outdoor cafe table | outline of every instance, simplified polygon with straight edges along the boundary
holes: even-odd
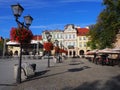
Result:
[[[103,55],[109,55],[107,57],[104,57],[102,58],[102,63],[106,63],[106,61],[107,61],[107,62],[109,65],[115,65],[115,64],[119,63],[119,60],[120,60],[120,52],[111,50],[110,51],[98,51],[98,53],[97,54],[99,55],[100,53],[102,57],[102,53]],[[105,60],[106,59],[106,61]],[[107,60],[108,60],[108,61]],[[105,61],[105,62],[104,61]]]

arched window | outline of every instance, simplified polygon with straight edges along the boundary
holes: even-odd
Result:
[[[69,53],[70,57],[72,55],[72,51],[70,51]]]
[[[14,55],[18,55],[18,52],[17,49],[14,53]]]
[[[79,55],[84,55],[84,50],[80,50],[79,53]]]

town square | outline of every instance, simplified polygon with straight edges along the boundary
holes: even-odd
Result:
[[[0,35],[0,90],[115,90],[120,90],[120,0],[56,0],[44,0],[28,0],[14,0],[12,1],[8,0],[4,1],[0,0],[0,7],[1,11],[0,20],[1,21],[0,28],[1,28]]]

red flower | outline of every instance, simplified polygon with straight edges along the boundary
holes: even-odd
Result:
[[[30,43],[33,37],[33,35],[31,31],[29,30],[24,29],[26,28],[12,28],[10,32],[10,37],[11,41],[17,41],[17,42],[25,44]]]
[[[64,51],[65,50],[61,49],[60,48],[59,53],[63,53]]]
[[[53,50],[53,46],[52,42],[45,42],[47,43],[43,43],[45,44],[43,45],[46,51],[50,51]]]
[[[58,53],[60,49],[59,47],[55,47],[55,53]]]
[[[67,55],[67,50],[61,49],[60,48],[59,53],[66,53]]]
[[[66,50],[64,50],[64,53],[68,54],[68,51]]]

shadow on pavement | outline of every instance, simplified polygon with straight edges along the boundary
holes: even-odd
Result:
[[[73,61],[75,60],[71,61],[72,62],[68,65],[75,65],[84,64],[84,62],[80,61]]]
[[[70,64],[68,65],[74,65],[85,64],[83,63],[72,63]]]
[[[37,79],[49,71],[51,70],[43,70],[45,71],[35,72],[35,75],[34,76],[30,76],[26,79],[28,80],[22,81],[24,82],[33,80]]]
[[[17,84],[0,84],[0,86],[17,86]]]
[[[27,82],[27,81],[32,81],[32,80],[41,79],[41,78],[47,78],[47,77],[55,76],[60,74],[63,74],[69,71],[65,71],[65,72],[59,72],[60,73],[50,74],[50,75],[44,75],[46,73],[51,70],[46,70],[41,72],[37,72],[37,74],[34,76],[28,78],[27,80],[24,81],[24,82]],[[43,75],[43,76],[42,76]]]
[[[61,90],[120,90],[120,75],[119,75],[115,77],[113,77],[109,80],[104,83],[106,84],[101,85],[101,81],[97,80],[93,82],[89,83],[91,82],[85,82],[81,85],[75,88],[71,87],[66,87]]]
[[[83,67],[77,68],[68,69],[69,72],[76,72],[81,71],[92,67],[84,66]]]
[[[120,75],[117,76],[112,78],[106,82],[104,88],[103,86],[103,90],[120,90]]]
[[[43,75],[49,71],[51,70],[44,70],[46,71],[36,72],[35,71],[35,76],[33,77],[37,77]]]

